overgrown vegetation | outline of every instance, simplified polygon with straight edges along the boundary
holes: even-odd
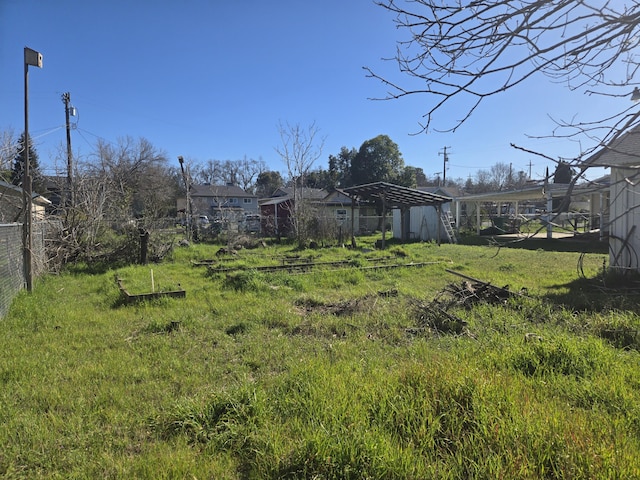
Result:
[[[88,273],[80,268],[39,280],[32,294],[20,294],[2,324],[0,368],[0,476],[7,478],[348,478],[637,478],[640,472],[639,294],[630,287],[622,295],[607,288],[612,279],[601,276],[604,254],[418,243],[377,251],[370,248],[375,238],[360,240],[361,249],[325,248],[304,252],[289,246],[267,246],[216,255],[221,246],[197,245],[178,247],[164,263],[150,266],[119,267],[103,273]],[[469,305],[448,301],[445,311],[461,324],[425,314],[445,288],[461,279],[447,270],[523,293],[495,301],[480,298]],[[133,294],[155,291],[185,288],[187,297],[124,305],[113,277],[119,276]],[[268,265],[291,265],[302,261],[316,265],[306,270],[259,270]]]

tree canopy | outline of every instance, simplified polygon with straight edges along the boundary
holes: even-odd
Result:
[[[380,181],[395,183],[405,186],[411,186],[415,181],[415,175],[412,180],[405,175],[405,165],[397,144],[390,139],[387,135],[380,135],[364,142],[353,159],[351,165],[351,184],[356,185],[365,184]]]

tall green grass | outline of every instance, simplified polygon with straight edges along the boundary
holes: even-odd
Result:
[[[264,273],[250,267],[278,263],[287,255],[301,255],[287,246],[241,251],[234,257],[215,257],[218,247],[201,245],[177,250],[171,259],[159,265],[127,267],[91,274],[81,268],[39,280],[32,294],[21,293],[1,323],[0,343],[0,476],[7,478],[416,478],[638,478],[640,474],[640,395],[637,297],[610,295],[599,276],[602,254],[590,254],[580,260],[586,280],[575,270],[580,253],[416,243],[381,252],[332,248],[311,251],[314,261],[352,260],[348,269],[316,268],[306,273]],[[503,304],[453,308],[450,312],[466,323],[461,335],[424,327],[413,305],[429,303],[448,283],[463,281],[445,268],[526,293]],[[186,299],[165,298],[132,305],[123,304],[115,279],[117,275],[133,293],[149,292],[151,267],[157,291],[185,288]],[[212,275],[191,260],[215,259],[244,269]],[[375,258],[390,257],[393,263],[427,262],[421,267],[366,269]]]

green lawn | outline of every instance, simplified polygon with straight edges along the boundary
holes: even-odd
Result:
[[[245,479],[282,478],[351,479],[568,478],[640,478],[639,296],[630,288],[611,288],[617,280],[601,275],[606,253],[581,253],[581,248],[547,242],[525,248],[417,243],[372,250],[373,239],[361,239],[359,249],[328,248],[299,251],[285,245],[239,251],[237,255],[215,256],[220,247],[200,245],[177,249],[170,260],[158,265],[134,266],[94,274],[78,266],[63,274],[39,279],[32,294],[21,293],[0,325],[0,475],[4,478],[54,478]],[[450,306],[447,311],[465,326],[459,329],[434,328],[426,313],[445,288],[465,281],[447,269],[520,293],[504,303]],[[154,291],[186,290],[186,299],[162,298],[144,303],[124,304],[115,279],[120,278],[130,294],[150,293],[152,274]],[[318,264],[300,273],[262,268],[304,261]],[[211,259],[211,267],[193,263]]]

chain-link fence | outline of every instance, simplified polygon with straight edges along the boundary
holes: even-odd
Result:
[[[23,246],[23,225],[18,223],[11,224],[0,224],[0,318],[4,317],[8,311],[13,299],[25,285]],[[34,222],[32,226],[32,256],[33,264],[32,271],[35,277],[46,271],[47,265],[45,247],[45,237],[48,229],[46,224],[42,222]]]

